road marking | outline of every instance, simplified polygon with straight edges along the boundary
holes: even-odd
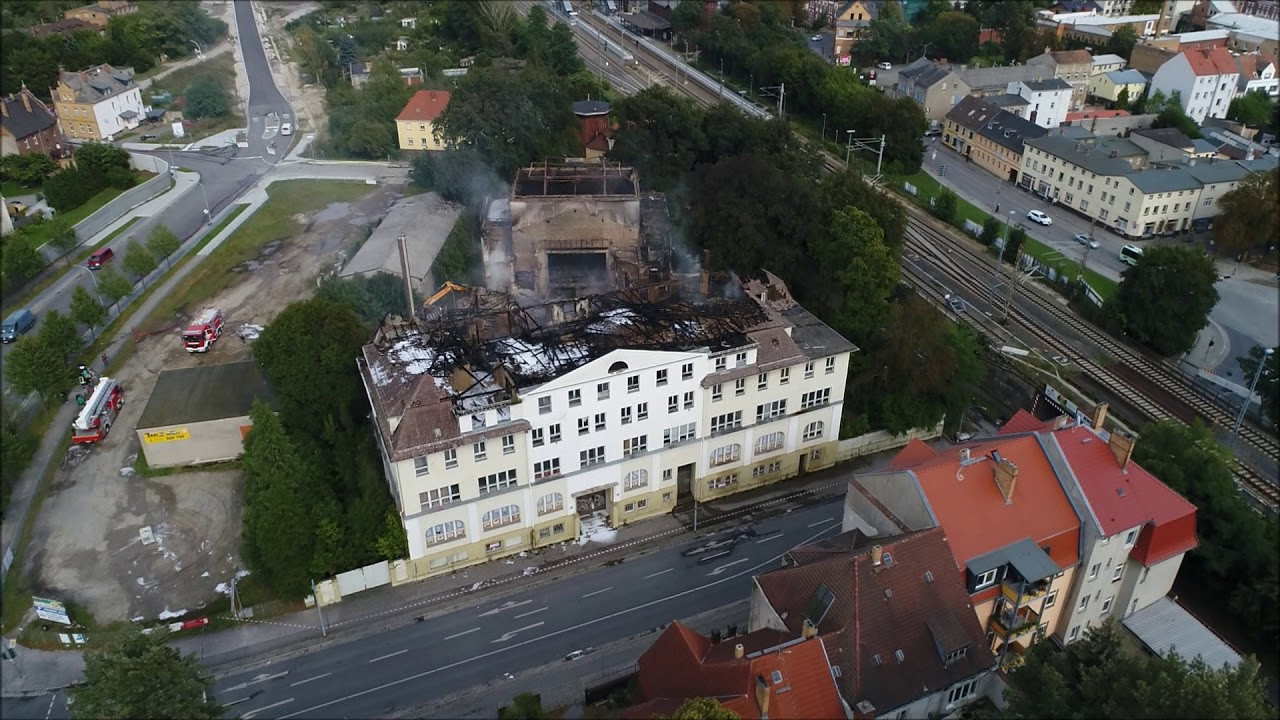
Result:
[[[755,544],[760,544],[774,540],[783,537],[784,533],[778,533],[778,534],[763,538],[756,541],[755,540]]]
[[[611,586],[606,588],[583,595],[582,598],[586,598],[606,592],[614,588]]]
[[[480,613],[480,617],[496,615],[502,611],[533,603],[531,599],[518,602],[513,601],[509,601],[498,607],[486,612]]]
[[[56,693],[52,695],[49,706],[46,713],[46,720],[50,718],[52,710],[57,699],[58,695]]]
[[[304,709],[279,718],[284,720],[333,706],[339,703],[368,695],[474,662],[492,657],[511,650],[598,624],[649,607],[663,603],[731,581],[764,567],[774,565],[785,553],[767,559],[756,565],[730,576],[662,598],[621,610],[568,627],[557,630],[504,647],[388,682]],[[828,528],[815,533],[798,544],[803,545],[813,541],[829,532]]]
[[[703,564],[710,562],[712,560],[728,556],[732,554],[731,550],[725,550],[715,554],[699,558],[698,563]]]
[[[454,634],[446,637],[445,640],[449,640],[454,639],[478,631],[482,628],[477,627],[469,630]]]
[[[741,563],[748,562],[751,558],[742,558],[718,567],[709,573],[706,574],[709,576],[714,576],[722,574],[728,568]]]
[[[642,579],[648,579],[674,571],[674,568],[669,568],[665,570],[663,570],[646,576]]]
[[[824,520],[809,524],[807,527],[812,528],[828,524],[839,521],[841,519],[837,518],[833,519]]]
[[[290,698],[279,702],[250,711],[242,716],[242,720],[249,720],[257,713],[293,702],[295,698]]]
[[[549,609],[549,607],[542,607],[542,608],[525,613],[516,615],[512,619],[518,619],[533,615],[540,613]]]
[[[539,622],[534,624],[513,630],[506,633],[500,637],[490,642],[495,643],[505,642],[509,640],[517,634],[524,631],[536,628],[545,624],[545,622]]]
[[[245,689],[248,685],[260,683],[270,680],[277,679],[288,675],[290,671],[286,671],[273,675],[269,675],[265,673],[259,674],[253,679],[225,689],[226,692]]]
[[[403,654],[408,652],[408,649],[403,649],[403,650],[395,652],[369,660],[368,662],[371,663],[386,659]]]
[[[324,673],[301,681],[295,682],[290,684],[290,686],[297,686],[303,684],[329,676],[333,673]]]

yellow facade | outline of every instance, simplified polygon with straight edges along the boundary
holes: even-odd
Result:
[[[403,150],[426,150],[437,151],[445,149],[445,145],[435,136],[433,123],[413,121],[399,120],[397,124],[397,131],[399,147]]]
[[[1016,152],[976,132],[971,130],[948,118],[944,120],[944,128],[943,141],[945,145],[967,156],[975,164],[1004,181],[1016,181],[1022,159],[1021,153]]]
[[[75,102],[76,94],[70,87],[64,84],[59,84],[54,99],[54,105],[64,136],[70,139],[97,140],[102,138],[92,104]]]

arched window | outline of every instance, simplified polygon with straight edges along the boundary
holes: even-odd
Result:
[[[426,543],[429,545],[439,544],[466,537],[465,526],[463,522],[459,520],[455,520],[434,525],[426,532]]]
[[[537,503],[537,511],[539,515],[543,515],[554,512],[559,511],[563,509],[563,495],[557,492],[548,494],[541,497]]]
[[[716,466],[736,462],[740,459],[741,449],[739,444],[736,443],[724,446],[712,451],[709,461],[710,466]]]
[[[824,432],[824,423],[821,421],[816,421],[808,424],[804,428],[802,437],[804,441],[809,441],[821,438]]]
[[[624,477],[624,490],[632,490],[647,486],[648,482],[648,474],[646,469],[638,469],[628,472]]]
[[[628,369],[629,367],[627,363],[623,361],[617,361],[612,363],[608,369],[608,373],[615,373],[624,371]]]
[[[492,510],[484,514],[482,518],[482,525],[485,530],[489,530],[508,525],[519,523],[521,519],[519,506],[514,504]]]
[[[754,450],[755,454],[762,454],[772,452],[780,449],[784,446],[785,440],[785,435],[781,432],[772,432],[760,437],[755,441]]]

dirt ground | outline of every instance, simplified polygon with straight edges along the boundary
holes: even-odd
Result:
[[[155,332],[138,342],[132,357],[113,376],[126,390],[126,401],[112,433],[97,446],[73,448],[58,472],[35,526],[26,571],[34,593],[85,605],[98,623],[129,619],[163,619],[199,609],[223,591],[242,566],[239,559],[243,481],[240,470],[194,471],[147,478],[133,472],[139,446],[135,428],[161,370],[235,361],[250,357],[252,339],[288,303],[310,296],[320,275],[334,271],[336,263],[351,253],[353,240],[364,236],[357,228],[381,219],[402,188],[381,185],[357,201],[332,203],[309,217],[297,216],[299,234],[267,244],[257,258],[236,267],[242,278],[207,303],[222,308],[227,325],[222,339],[206,354],[186,354],[178,340],[181,324]],[[143,527],[151,527],[156,542],[144,545],[139,534]]]

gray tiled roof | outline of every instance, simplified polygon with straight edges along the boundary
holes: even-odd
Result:
[[[1040,80],[1023,81],[1023,84],[1033,91],[1040,92],[1059,90],[1069,90],[1072,86],[1065,81],[1058,78],[1048,78]]]
[[[134,87],[134,71],[132,67],[115,68],[107,63],[82,72],[59,71],[59,82],[67,84],[76,94],[76,102],[94,104]]]
[[[0,98],[0,102],[4,103],[6,111],[0,123],[8,133],[18,140],[28,137],[46,129],[55,124],[56,119],[46,106],[24,88],[19,93],[5,98]],[[28,95],[27,100],[30,105],[30,112],[24,103],[23,93]]]
[[[1166,596],[1124,619],[1123,624],[1152,652],[1163,657],[1174,651],[1187,660],[1199,657],[1211,668],[1219,669],[1225,666],[1233,668],[1241,663],[1241,655],[1190,613]]]
[[[1012,112],[1001,110],[992,120],[976,130],[978,133],[994,142],[1019,154],[1022,153],[1024,142],[1028,140],[1043,137],[1048,131],[1044,128]]]
[[[985,99],[975,96],[965,96],[952,110],[948,112],[946,118],[970,130],[975,130],[984,125],[1002,111],[999,107]]]
[[[1018,81],[1027,82],[1041,80],[1052,76],[1052,71],[1045,67],[1022,65],[1018,66],[979,68],[971,68],[957,71],[958,76],[972,88],[1005,88],[1009,83]]]
[[[1133,69],[1125,69],[1123,70],[1117,70],[1107,73],[1109,79],[1116,85],[1138,83],[1143,83],[1147,82],[1146,76],[1140,71]]]

